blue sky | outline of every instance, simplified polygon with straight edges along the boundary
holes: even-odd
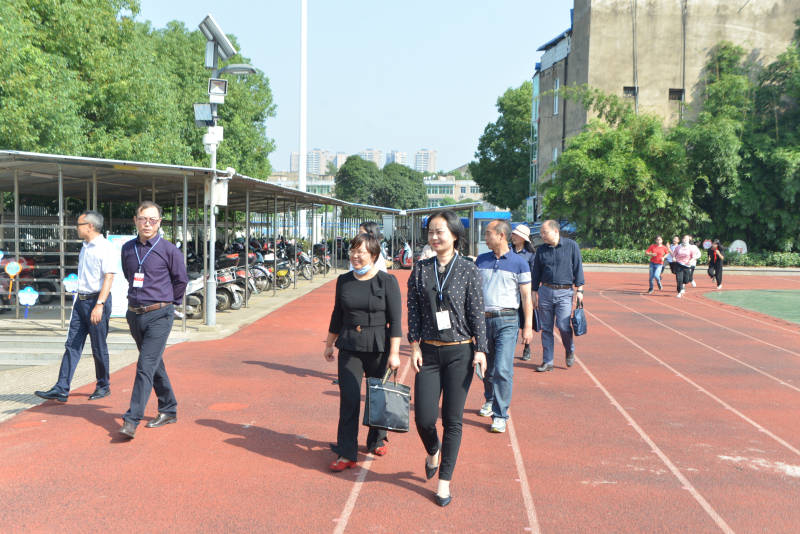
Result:
[[[426,148],[438,150],[438,168],[446,171],[471,161],[485,125],[497,119],[496,99],[508,88],[529,80],[540,55],[535,49],[569,27],[572,0],[460,0],[441,0],[392,2],[356,0],[330,1],[308,0],[308,146],[351,154],[369,148],[406,151],[412,161],[415,150]],[[182,20],[192,30],[210,12],[225,32],[237,36],[241,53],[269,77],[278,115],[267,121],[267,133],[278,145],[270,160],[275,170],[288,170],[290,153],[299,150],[299,109],[300,1],[271,1],[141,0],[140,20],[149,20],[155,28],[164,27],[169,20]]]

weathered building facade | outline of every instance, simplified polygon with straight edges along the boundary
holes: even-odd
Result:
[[[531,170],[532,183],[544,176],[549,166],[565,148],[569,138],[581,132],[589,117],[580,102],[565,100],[557,92],[558,88],[585,84],[609,93],[629,98],[638,111],[661,115],[669,125],[677,122],[684,113],[697,113],[692,103],[698,100],[702,89],[703,70],[709,58],[709,52],[722,41],[730,41],[744,48],[750,61],[765,66],[786,49],[795,31],[795,21],[800,19],[800,0],[575,0],[571,28],[539,48],[544,53],[534,75],[534,107],[532,131],[535,145]]]

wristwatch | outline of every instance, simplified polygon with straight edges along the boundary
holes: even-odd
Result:
[[[584,290],[582,289],[577,289],[576,292],[583,294],[584,292]]]
[[[106,301],[102,301],[98,300],[97,302],[96,300],[96,306],[99,305],[104,305],[104,302]]]

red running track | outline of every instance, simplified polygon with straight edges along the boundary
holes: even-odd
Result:
[[[335,285],[327,284],[221,341],[177,345],[167,350],[167,365],[179,399],[179,423],[156,429],[139,428],[135,441],[117,440],[121,414],[127,409],[134,365],[112,375],[112,396],[89,404],[90,386],[75,391],[67,404],[45,403],[0,424],[0,532],[527,532],[797,532],[800,519],[800,330],[796,325],[704,299],[711,285],[704,279],[681,300],[668,290],[644,296],[645,270],[637,277],[616,273],[587,273],[588,336],[577,339],[577,362],[570,370],[563,365],[563,349],[557,348],[555,372],[534,373],[542,351],[537,344],[532,362],[517,360],[510,432],[500,435],[488,433],[488,420],[477,415],[483,390],[476,378],[469,396],[461,451],[452,486],[453,504],[441,510],[432,500],[437,481],[426,482],[423,473],[424,452],[416,433],[392,435],[387,457],[360,454],[358,468],[337,475],[327,471],[338,409],[335,368],[321,357]],[[726,274],[725,290],[767,288],[800,282],[786,278]],[[413,372],[404,356],[400,374],[406,383],[413,384]],[[153,399],[146,414],[156,415]],[[398,274],[403,288],[408,272]]]

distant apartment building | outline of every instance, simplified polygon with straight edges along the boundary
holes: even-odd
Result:
[[[443,205],[444,199],[451,199],[457,202],[468,201],[483,201],[483,196],[478,185],[472,179],[465,179],[459,180],[453,175],[446,175],[444,176],[430,176],[423,179],[425,185],[428,198],[428,207],[437,207]]]
[[[342,152],[337,152],[333,160],[335,164],[337,171],[344,165],[348,156],[346,153]]]
[[[396,163],[408,166],[408,153],[395,150],[391,150],[387,155],[386,160],[386,164],[392,163]]]
[[[414,169],[419,172],[428,173],[432,173],[436,172],[437,158],[437,151],[424,148],[416,152],[415,159]]]
[[[358,154],[361,158],[367,161],[372,161],[381,169],[384,165],[384,156],[383,151],[370,148],[367,148]]]
[[[751,59],[765,66],[785,50],[795,31],[794,21],[800,18],[800,3],[796,0],[690,0],[574,0],[571,27],[539,48],[543,54],[533,77],[533,100],[532,127],[534,142],[531,171],[532,184],[536,182],[567,147],[569,138],[580,133],[592,114],[586,112],[581,103],[563,98],[558,92],[560,88],[584,84],[627,98],[638,111],[657,114],[665,118],[668,124],[674,124],[686,113],[698,113],[697,107],[690,105],[702,95],[703,69],[709,59],[709,53],[720,41],[730,41],[744,48]]]
[[[343,165],[347,158],[346,154],[342,152],[333,153],[327,150],[316,148],[307,153],[306,159],[307,163],[307,174],[326,174],[328,170],[328,163],[335,163],[337,171]],[[299,152],[292,152],[290,159],[290,167],[289,172],[299,172]]]

